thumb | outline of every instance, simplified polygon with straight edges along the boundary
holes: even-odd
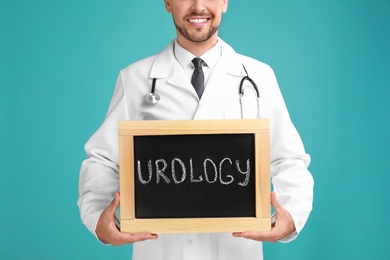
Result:
[[[118,192],[115,192],[114,197],[114,198],[111,203],[107,209],[107,211],[110,215],[114,215],[120,204],[120,196]]]
[[[271,204],[274,208],[276,215],[280,210],[284,209],[283,208],[279,202],[276,197],[276,193],[274,192],[272,192],[271,195]]]

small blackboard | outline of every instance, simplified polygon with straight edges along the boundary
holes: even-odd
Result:
[[[252,120],[218,120],[196,121],[122,121],[119,126],[120,160],[121,222],[121,231],[131,233],[142,232],[165,233],[202,232],[230,232],[249,230],[270,230],[270,193],[269,170],[269,121],[264,119]]]

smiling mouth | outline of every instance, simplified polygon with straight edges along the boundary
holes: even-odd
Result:
[[[191,23],[201,24],[202,23],[205,23],[209,20],[206,18],[195,18],[193,19],[189,19],[187,20]]]

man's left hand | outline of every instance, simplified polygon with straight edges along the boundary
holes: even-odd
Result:
[[[280,204],[276,198],[275,192],[271,192],[271,205],[273,206],[275,213],[275,221],[272,225],[271,231],[255,231],[235,232],[232,236],[245,238],[254,240],[258,241],[275,242],[288,236],[295,231],[295,226],[292,218],[289,212],[283,207]]]

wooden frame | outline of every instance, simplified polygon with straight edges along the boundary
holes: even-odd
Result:
[[[171,121],[167,120],[155,121],[123,121],[119,122],[119,146],[120,168],[120,182],[121,204],[120,211],[121,231],[127,233],[133,233],[148,232],[157,234],[164,233],[240,232],[250,230],[259,231],[270,230],[271,226],[270,211],[270,144],[269,119],[246,119],[244,120],[179,120]],[[134,158],[134,137],[137,136],[210,134],[226,134],[236,134],[247,133],[254,134],[255,138],[255,200],[256,202],[255,217],[199,218],[147,219],[137,219],[135,216],[134,160],[127,158]]]

